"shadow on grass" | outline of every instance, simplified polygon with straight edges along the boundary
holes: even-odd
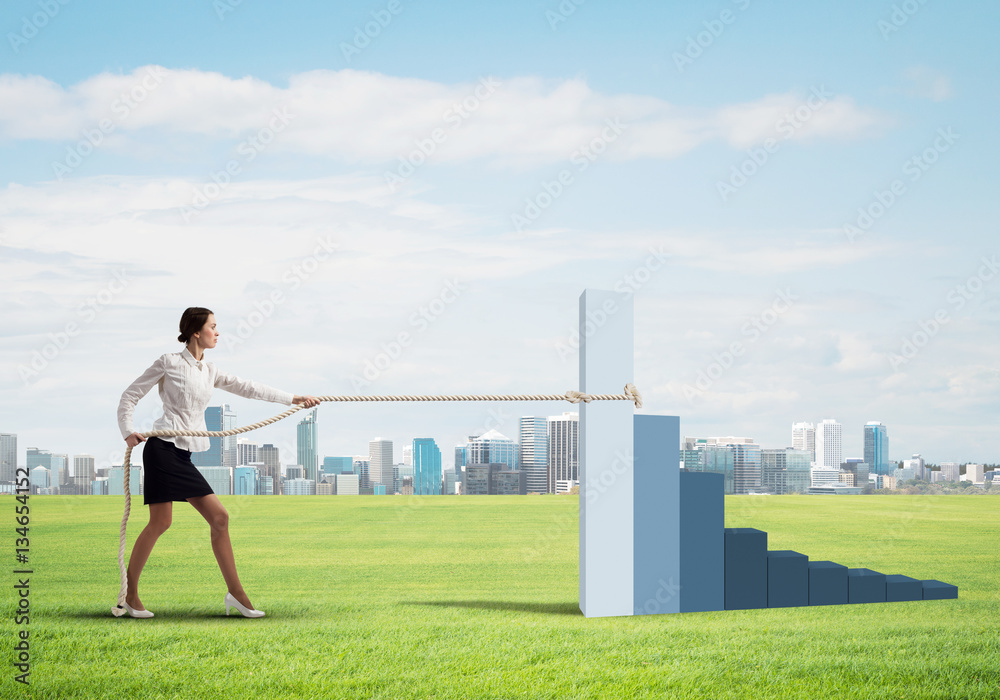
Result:
[[[155,624],[156,620],[214,621],[235,620],[243,620],[247,619],[237,612],[233,612],[227,617],[224,611],[195,610],[191,609],[160,609],[155,614],[154,618],[138,618],[134,620],[138,623],[151,623]],[[101,619],[118,620],[111,612],[110,607],[105,608],[70,611],[60,611],[57,617],[83,620],[97,620]],[[288,609],[268,614],[263,619],[287,619],[307,616],[308,611],[293,611]],[[126,613],[122,618],[132,620]]]
[[[582,616],[578,603],[539,603],[504,601],[466,600],[444,600],[440,601],[407,601],[398,604],[403,605],[416,605],[481,609],[492,610],[507,610],[556,615]]]

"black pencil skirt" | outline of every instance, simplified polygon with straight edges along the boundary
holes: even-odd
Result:
[[[174,443],[155,437],[150,437],[144,442],[143,467],[145,471],[144,505],[174,501],[183,501],[189,498],[208,495],[214,492],[204,477],[190,460],[191,452],[177,447]]]

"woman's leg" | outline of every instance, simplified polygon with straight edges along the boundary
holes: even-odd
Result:
[[[205,496],[187,499],[206,520],[210,526],[212,547],[230,593],[242,604],[247,607],[253,609],[249,599],[240,582],[236,569],[235,561],[228,529],[228,513],[214,493]]]
[[[127,583],[126,602],[133,608],[137,610],[145,609],[138,597],[138,582],[142,571],[157,540],[170,526],[172,515],[172,502],[149,504],[149,522],[135,541],[129,561],[127,572]]]

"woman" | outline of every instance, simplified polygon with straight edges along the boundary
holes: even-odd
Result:
[[[228,588],[224,601],[227,614],[233,606],[247,617],[263,617],[265,612],[254,609],[238,577],[228,530],[228,514],[206,480],[191,462],[190,452],[210,449],[208,437],[145,437],[134,430],[132,419],[135,405],[154,385],[158,385],[164,413],[153,425],[153,429],[206,430],[204,411],[216,387],[244,397],[312,407],[320,403],[316,397],[295,395],[225,373],[204,359],[204,351],[215,347],[219,336],[213,312],[206,308],[190,307],[182,313],[178,340],[187,345],[181,352],[164,354],[123,392],[118,409],[118,423],[127,444],[133,448],[141,442],[146,442],[143,457],[145,476],[144,504],[149,505],[150,520],[134,544],[127,571],[128,581],[125,608],[131,617],[153,617],[153,613],[145,609],[138,595],[138,583],[143,568],[159,536],[171,525],[172,501],[188,501],[210,523],[212,547]]]

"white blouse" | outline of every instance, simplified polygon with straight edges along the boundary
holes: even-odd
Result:
[[[135,405],[157,383],[164,413],[154,423],[151,429],[206,430],[204,412],[216,387],[240,396],[291,405],[295,395],[223,372],[210,362],[196,360],[186,347],[181,352],[164,354],[159,358],[122,393],[118,409],[118,423],[124,439],[135,432],[132,419]],[[201,452],[210,449],[209,437],[177,436],[159,438],[174,443],[178,448],[194,452]]]

